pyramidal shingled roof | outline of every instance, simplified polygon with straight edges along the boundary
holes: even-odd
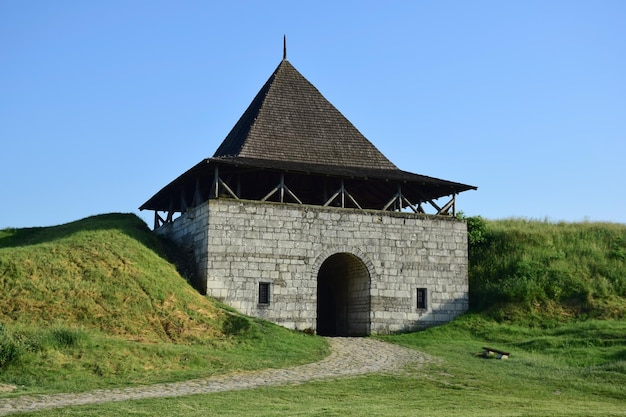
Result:
[[[470,185],[429,177],[401,170],[390,161],[367,139],[307,80],[287,61],[285,56],[212,157],[204,159],[164,187],[141,206],[141,210],[167,211],[169,217],[175,212],[182,212],[206,198],[208,189],[216,197],[221,187],[234,187],[238,193],[228,189],[232,197],[250,200],[263,200],[273,193],[278,179],[272,173],[281,173],[290,190],[301,198],[303,204],[328,205],[326,193],[337,191],[326,187],[339,186],[332,179],[338,180],[350,190],[351,196],[357,199],[364,208],[386,210],[391,199],[398,195],[400,188],[402,197],[414,205],[477,188]],[[225,184],[231,180],[237,183]]]
[[[390,161],[367,139],[306,79],[284,58],[214,154],[213,158],[239,158],[276,161],[312,165],[319,165],[389,170],[399,169]]]

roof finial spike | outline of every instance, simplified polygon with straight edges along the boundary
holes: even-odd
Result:
[[[286,34],[284,35],[283,44],[283,60],[286,60],[287,58],[287,53],[286,38]]]

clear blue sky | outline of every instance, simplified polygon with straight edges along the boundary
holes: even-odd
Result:
[[[139,212],[137,208],[162,187],[205,157],[210,157],[282,58],[282,35],[287,34],[288,59],[332,103],[400,169],[478,186],[478,190],[458,195],[458,210],[492,219],[511,217],[573,221],[608,221],[626,223],[626,1],[497,1],[282,1],[38,1],[8,0],[0,2],[0,228],[55,225],[106,212],[135,212],[152,225],[152,212]]]

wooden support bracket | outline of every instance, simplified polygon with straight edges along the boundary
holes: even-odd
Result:
[[[345,188],[343,180],[342,181],[339,190],[332,195],[324,204],[323,206],[328,206],[335,201],[337,197],[341,197],[341,208],[345,208],[346,197],[359,209],[363,209],[360,205]]]
[[[285,185],[284,179],[284,175],[282,172],[279,184],[269,192],[266,196],[261,199],[261,201],[266,201],[273,195],[277,192],[280,192],[279,198],[279,202],[284,203],[285,197],[285,193],[298,203],[303,204],[301,200]]]

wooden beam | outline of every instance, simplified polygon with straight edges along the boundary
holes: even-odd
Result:
[[[414,213],[418,213],[418,209],[405,197],[403,196],[404,201],[411,209]]]
[[[439,212],[441,211],[441,208],[432,200],[430,200],[426,201],[430,204]]]
[[[337,197],[341,196],[341,207],[345,209],[346,197],[358,208],[361,209],[363,208],[360,205],[347,190],[344,185],[343,179],[341,182],[340,189],[336,192],[325,202],[323,206],[329,206]]]
[[[215,198],[219,198],[219,169],[217,165],[216,165],[214,169],[213,191],[213,197]]]
[[[281,172],[280,181],[280,202],[283,203],[284,201],[285,188],[284,181],[284,172]]]
[[[447,203],[440,209],[439,210],[437,214],[440,215],[448,215],[451,208],[452,208],[454,213],[455,209],[454,210],[455,203],[455,196],[453,195],[451,200]]]
[[[259,201],[265,201],[275,193],[279,190],[280,186],[280,184],[273,189],[264,197]]]
[[[285,193],[293,199],[299,204],[303,204],[301,200],[285,185],[284,178],[284,174],[281,174],[280,183],[265,196],[260,200],[265,201],[277,192],[280,192],[279,201],[284,204],[285,198]]]
[[[167,223],[171,223],[173,220],[173,216],[175,212],[173,206],[173,200],[170,199],[170,203],[166,220]]]
[[[154,230],[158,229],[161,225],[163,223],[163,219],[159,215],[157,210],[155,210],[154,213]]]
[[[362,209],[362,208],[358,203],[351,195],[351,194],[346,191],[346,193],[349,198],[352,202],[358,209]]]
[[[287,187],[285,185],[285,190],[288,194],[290,196],[300,204],[302,205],[303,204],[301,200]]]
[[[385,211],[395,202],[397,201],[399,197],[398,193],[396,193],[391,199],[383,208],[382,210]]]
[[[327,206],[331,204],[337,197],[341,192],[341,188],[340,190],[333,194],[326,202],[323,206]]]
[[[236,193],[234,193],[230,187],[223,181],[222,182],[221,178],[218,178],[219,185],[220,185],[234,198],[238,200],[239,198]]]
[[[194,207],[202,203],[202,196],[200,188],[200,179],[196,177],[196,182],[192,205]]]
[[[187,203],[186,201],[184,188],[182,189],[181,190],[181,212],[186,212],[187,208]]]

